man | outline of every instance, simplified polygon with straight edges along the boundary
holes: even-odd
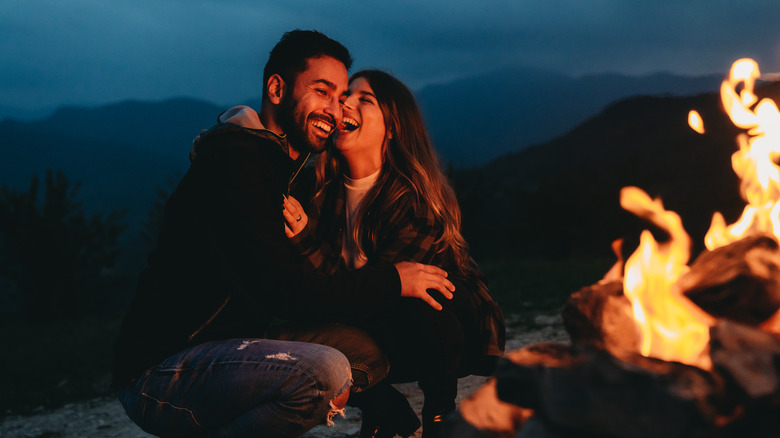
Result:
[[[315,31],[294,31],[286,33],[272,51],[264,72],[263,102],[254,130],[229,123],[218,124],[201,137],[197,156],[165,206],[165,218],[155,250],[149,255],[149,266],[140,276],[136,296],[127,315],[117,343],[114,385],[127,414],[146,431],[163,436],[297,436],[343,409],[351,382],[368,386],[386,375],[387,365],[372,340],[357,330],[337,325],[293,324],[294,330],[278,329],[274,322],[287,319],[308,320],[325,319],[338,312],[373,312],[403,296],[423,299],[436,308],[441,307],[425,290],[433,287],[449,298],[454,288],[439,268],[412,263],[382,264],[329,277],[301,273],[285,236],[281,206],[309,152],[320,151],[342,115],[340,98],[345,94],[351,57],[342,45]],[[364,350],[372,363],[357,367],[364,375],[351,376],[349,361],[337,350],[328,345],[347,351]]]

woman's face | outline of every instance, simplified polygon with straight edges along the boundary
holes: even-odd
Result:
[[[334,139],[334,146],[347,158],[366,154],[381,157],[382,149],[385,140],[386,130],[384,118],[375,95],[367,80],[361,76],[350,83],[348,96],[343,104],[343,119]]]

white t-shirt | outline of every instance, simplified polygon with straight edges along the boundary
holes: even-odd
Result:
[[[377,180],[381,169],[366,177],[358,179],[352,179],[344,175],[344,181],[346,196],[345,204],[346,208],[346,223],[342,248],[342,257],[345,261],[348,267],[354,269],[360,268],[366,264],[367,260],[366,256],[361,256],[358,248],[361,242],[355,242],[353,238],[353,231],[355,226],[356,218],[361,202],[366,194],[373,186]]]

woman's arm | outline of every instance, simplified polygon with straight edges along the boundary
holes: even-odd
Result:
[[[364,248],[369,258],[369,263],[380,261],[391,263],[414,261],[432,264],[437,264],[436,241],[441,233],[441,227],[437,225],[432,211],[425,206],[416,205],[411,199],[412,195],[405,195],[394,207],[383,212],[372,212],[371,215],[379,214],[379,236],[376,248]],[[292,236],[290,241],[306,270],[323,273],[332,273],[343,267],[345,263],[341,256],[343,228],[334,226],[325,230],[318,224],[319,218],[316,212],[323,209],[334,215],[333,224],[343,224],[343,203],[335,202],[323,207],[324,200],[318,199],[320,208],[310,208],[311,214],[300,213],[303,209],[291,196],[285,204],[285,217]],[[303,221],[308,222],[303,226],[299,226]],[[301,221],[296,220],[301,214]]]
[[[402,261],[413,261],[437,265],[441,263],[441,257],[437,257],[440,246],[437,242],[442,232],[442,227],[436,222],[433,212],[429,207],[415,203],[410,193],[400,199],[397,208],[392,208],[392,212],[374,213],[386,215],[380,218],[380,233],[374,254],[369,254],[369,260],[374,261],[383,261],[391,263]]]
[[[332,274],[346,268],[346,264],[341,256],[342,228],[337,228],[339,234],[331,237],[330,241],[323,239],[316,239],[315,229],[317,214],[307,216],[303,208],[295,198],[291,196],[285,198],[284,208],[285,228],[295,251],[299,255],[301,267],[308,272],[315,272]],[[427,293],[421,294],[413,290],[421,281],[427,281],[433,284],[436,280],[436,275],[446,275],[446,273],[437,267],[420,265],[401,258],[393,262],[402,280],[402,296],[415,297],[420,298],[436,310],[441,310],[443,306]],[[430,287],[438,289],[446,299],[452,299],[452,293],[454,286],[447,280],[444,287]],[[410,277],[415,277],[416,281],[404,281]],[[344,210],[336,208],[334,212]],[[320,211],[314,207],[313,212]],[[336,215],[337,224],[340,218]]]

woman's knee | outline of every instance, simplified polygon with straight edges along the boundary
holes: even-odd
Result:
[[[344,339],[342,351],[348,358],[352,368],[355,391],[361,391],[370,387],[387,377],[390,365],[387,356],[375,339],[364,330],[351,327],[343,333]]]
[[[373,336],[363,329],[353,326],[342,324],[331,324],[323,327],[319,340],[321,343],[335,348],[345,355],[349,362],[352,370],[353,385],[353,391],[361,391],[384,379],[387,375],[389,370],[389,363],[386,355]]]

